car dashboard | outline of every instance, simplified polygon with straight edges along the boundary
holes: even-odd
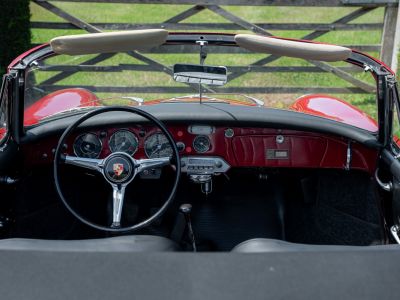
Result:
[[[370,173],[374,170],[377,156],[377,151],[354,141],[332,135],[310,132],[270,128],[217,126],[202,124],[177,124],[167,126],[175,141],[180,154],[183,172],[199,174],[226,173],[230,168],[243,167],[274,168],[315,168],[356,169],[366,171]],[[113,152],[126,152],[135,159],[163,157],[172,155],[172,150],[166,138],[157,127],[144,125],[126,126],[116,126],[92,128],[80,130],[71,135],[64,146],[64,153],[81,157],[94,158],[104,158]],[[52,163],[58,138],[54,136],[49,136],[39,140],[25,152],[26,162],[31,165],[43,165]]]

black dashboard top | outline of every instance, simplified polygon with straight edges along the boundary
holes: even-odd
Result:
[[[160,120],[168,124],[203,124],[220,125],[242,127],[251,127],[249,126],[268,128],[288,129],[330,134],[347,138],[360,143],[368,147],[378,148],[379,144],[375,134],[359,128],[331,120],[302,113],[287,110],[273,109],[261,107],[253,107],[239,106],[217,103],[208,104],[192,103],[163,103],[155,105],[143,106],[138,108],[152,114]],[[69,125],[83,114],[78,114],[52,120],[34,127],[26,129],[25,135],[21,140],[22,144],[38,140],[44,137],[61,134]],[[108,125],[120,125],[145,123],[146,121],[142,117],[123,112],[113,112],[102,115],[99,115],[87,121],[83,124],[84,128],[90,128]]]

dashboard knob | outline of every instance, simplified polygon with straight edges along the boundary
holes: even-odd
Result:
[[[176,145],[178,149],[179,153],[180,152],[184,151],[186,147],[184,143],[182,142],[177,142]]]
[[[225,133],[225,137],[230,138],[232,138],[234,135],[234,130],[231,128],[227,128],[224,133]]]
[[[215,166],[218,168],[221,168],[223,166],[222,162],[218,160],[218,161],[215,162]]]
[[[276,138],[276,143],[278,144],[282,144],[285,140],[284,136],[282,135],[277,135]]]

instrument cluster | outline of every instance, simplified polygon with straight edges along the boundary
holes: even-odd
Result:
[[[172,156],[172,148],[166,136],[158,129],[152,128],[134,127],[136,128],[124,128],[94,132],[88,132],[78,135],[73,142],[73,151],[76,156],[88,158],[95,158],[104,157],[111,153],[118,152],[125,152],[132,156],[155,158]],[[209,153],[213,146],[212,139],[216,129],[212,126],[200,125],[192,125],[185,128],[169,128],[177,144],[179,152],[202,154]]]

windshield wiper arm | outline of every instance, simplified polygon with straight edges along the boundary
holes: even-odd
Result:
[[[264,104],[264,101],[261,100],[254,97],[243,94],[240,94],[243,96],[248,99],[253,101],[253,102],[257,104],[257,106],[264,106],[265,102]]]
[[[144,100],[142,98],[130,96],[123,96],[125,97],[121,97],[121,98],[130,100],[135,102],[138,103],[139,107],[140,106],[143,104]]]

